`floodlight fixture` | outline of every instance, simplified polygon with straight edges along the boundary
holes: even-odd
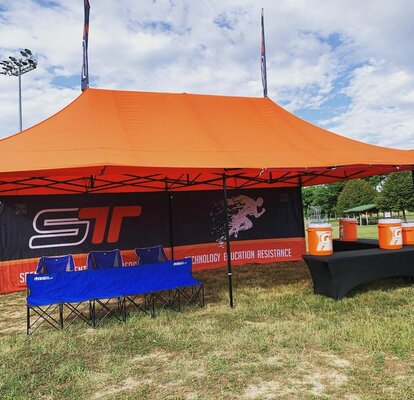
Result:
[[[0,61],[0,64],[3,64],[2,69],[5,71],[0,71],[0,74],[4,75],[15,76],[19,77],[19,115],[20,131],[22,131],[22,106],[21,83],[21,75],[22,75],[33,70],[37,67],[37,60],[29,49],[25,49],[20,51],[22,58],[17,59],[12,56],[8,56],[9,60],[4,60]]]

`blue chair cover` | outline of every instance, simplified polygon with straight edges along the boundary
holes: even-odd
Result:
[[[36,274],[43,273],[50,273],[65,272],[74,271],[74,261],[72,255],[64,255],[66,256],[46,257],[41,257],[39,261],[35,272]]]
[[[73,274],[49,274],[41,276],[29,274],[27,278],[27,282],[30,293],[27,299],[27,304],[31,306],[43,306],[63,302],[68,303],[85,301],[95,299],[106,299],[129,295],[147,294],[160,291],[202,284],[191,276],[191,258],[186,259],[155,264],[149,264],[127,268],[111,268],[99,270],[91,270],[79,271]]]
[[[174,261],[172,265],[173,267],[173,274],[169,275],[171,284],[177,287],[183,287],[201,285],[201,282],[194,278],[192,274],[192,263],[191,258],[186,258],[186,259]]]
[[[123,264],[121,252],[116,248],[115,250],[105,251],[92,251],[88,253],[87,260],[87,269],[91,270],[102,269],[106,269],[116,267],[122,267]]]
[[[135,252],[138,258],[138,265],[147,264],[154,264],[166,261],[168,261],[164,248],[160,245],[152,247],[144,248],[135,248]]]

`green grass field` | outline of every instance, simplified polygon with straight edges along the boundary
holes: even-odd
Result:
[[[110,319],[96,330],[79,323],[63,331],[40,329],[30,337],[25,336],[25,295],[21,293],[0,296],[0,399],[247,399],[343,399],[347,400],[414,399],[414,287],[401,279],[389,279],[355,289],[348,297],[340,301],[313,294],[309,273],[302,262],[269,265],[252,265],[235,268],[235,309],[228,307],[225,269],[196,273],[206,286],[206,307],[202,309],[192,305],[179,313],[165,309],[155,320],[137,311],[123,324]]]
[[[371,239],[378,239],[378,229],[377,225],[361,225],[363,226],[358,225],[358,238]],[[339,238],[339,225],[337,220],[330,221],[333,227],[333,238]]]

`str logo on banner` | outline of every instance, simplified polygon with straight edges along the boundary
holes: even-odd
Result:
[[[109,226],[106,241],[108,243],[114,243],[118,241],[123,219],[131,217],[137,217],[141,215],[142,207],[137,205],[131,206],[99,207],[69,208],[45,209],[38,212],[33,219],[33,228],[38,234],[31,237],[29,241],[29,247],[33,249],[72,246],[77,246],[83,243],[86,239],[90,231],[91,224],[91,220],[95,221],[92,233],[92,244],[99,244],[103,242],[107,226]]]

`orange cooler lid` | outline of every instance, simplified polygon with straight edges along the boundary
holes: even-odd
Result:
[[[401,224],[401,219],[396,219],[388,218],[386,219],[380,219],[378,220],[378,224]]]
[[[309,223],[308,226],[308,228],[332,228],[332,225],[328,223]]]

